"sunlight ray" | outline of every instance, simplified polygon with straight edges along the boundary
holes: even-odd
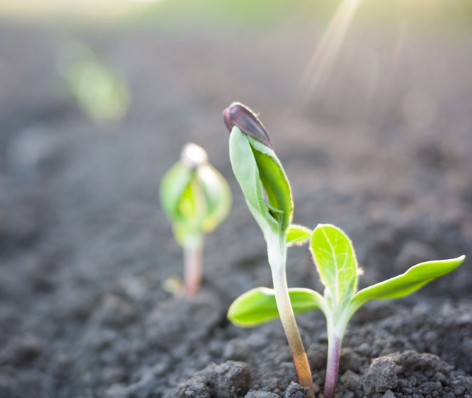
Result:
[[[340,4],[331,20],[325,33],[321,39],[301,77],[298,89],[296,104],[298,109],[302,109],[313,94],[321,90],[326,82],[330,75],[335,61],[338,55],[357,8],[361,0],[343,0]]]

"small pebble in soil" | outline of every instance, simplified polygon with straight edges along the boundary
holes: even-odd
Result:
[[[248,392],[251,375],[250,367],[246,363],[232,361],[228,361],[220,365],[211,365],[180,386],[177,392],[178,398],[208,398],[212,397],[225,398],[239,398]]]
[[[340,378],[340,382],[347,388],[350,390],[354,391],[361,390],[362,388],[362,377],[350,370],[347,370]]]
[[[177,396],[180,398],[212,398],[212,392],[208,384],[208,380],[202,376],[195,376],[180,386],[177,392]]]
[[[390,357],[382,357],[375,359],[365,373],[362,380],[363,383],[364,393],[368,395],[375,393],[380,393],[385,392],[390,389],[394,389],[397,385],[398,381],[395,362]]]
[[[238,398],[248,391],[251,374],[250,370],[247,364],[241,362],[229,361],[227,362],[215,367],[213,371],[210,374],[210,382],[213,388],[215,395],[219,398]]]
[[[303,387],[296,383],[292,382],[291,383],[290,385],[289,385],[284,393],[283,398],[305,398],[305,397],[309,390],[309,388]]]
[[[359,354],[366,356],[369,356],[372,350],[371,346],[370,345],[366,343],[362,343],[356,350]]]

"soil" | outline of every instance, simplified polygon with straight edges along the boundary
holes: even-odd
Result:
[[[87,120],[65,91],[57,72],[57,57],[61,46],[60,33],[39,27],[2,25],[0,31],[0,398],[301,398],[305,393],[298,384],[288,347],[279,321],[253,329],[237,329],[226,320],[227,307],[238,295],[255,286],[272,286],[263,238],[248,210],[231,171],[227,153],[228,138],[220,112],[235,99],[259,111],[293,186],[296,222],[312,227],[321,222],[334,223],[351,236],[362,268],[361,287],[398,274],[417,262],[472,254],[472,51],[463,36],[407,37],[398,57],[395,35],[355,34],[346,42],[321,96],[312,97],[303,109],[293,110],[300,78],[320,35],[309,36],[302,26],[255,31],[189,32],[163,29],[92,31],[74,33],[127,77],[133,99],[130,110],[121,122],[98,125]],[[369,303],[352,318],[343,345],[337,397],[472,397],[472,272],[469,258],[459,269],[404,300]],[[181,146],[189,140],[205,147],[213,164],[227,177],[235,199],[229,219],[206,239],[203,288],[192,303],[172,295],[163,288],[165,280],[182,272],[182,253],[158,204],[158,184],[164,173],[178,158]],[[322,394],[327,345],[324,319],[319,312],[298,316],[317,391]],[[321,289],[306,246],[289,250],[288,285]]]

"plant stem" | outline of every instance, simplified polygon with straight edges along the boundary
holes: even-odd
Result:
[[[298,329],[291,303],[288,290],[285,267],[286,259],[286,248],[285,243],[279,246],[277,251],[272,245],[269,245],[269,262],[271,265],[275,296],[280,318],[291,350],[299,381],[301,386],[310,388],[307,397],[314,398],[314,389],[310,367],[300,334]]]
[[[197,292],[201,283],[202,275],[203,237],[200,233],[194,235],[189,235],[184,242],[184,280],[187,297],[189,299],[193,298]]]
[[[326,373],[325,382],[324,394],[324,398],[334,398],[336,388],[338,373],[340,355],[340,351],[342,338],[339,338],[334,332],[329,332],[328,351],[328,356]]]

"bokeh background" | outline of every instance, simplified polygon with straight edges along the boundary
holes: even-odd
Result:
[[[292,184],[295,203],[295,221],[314,227],[319,221],[340,225],[354,240],[361,264],[366,270],[362,286],[401,272],[418,261],[470,253],[472,225],[472,3],[468,0],[329,0],[219,0],[171,0],[149,1],[101,0],[0,0],[0,397],[173,397],[175,387],[212,361],[222,362],[226,341],[240,333],[224,321],[229,302],[250,287],[271,284],[263,239],[247,209],[228,162],[228,138],[220,112],[233,101],[242,101],[261,115]],[[167,169],[178,159],[182,145],[190,141],[206,147],[211,163],[223,173],[231,185],[235,204],[227,222],[206,240],[204,291],[211,296],[202,314],[176,302],[162,284],[182,269],[181,253],[158,202],[158,184]],[[472,288],[472,278],[463,269],[421,294],[428,299],[466,299]],[[319,287],[306,249],[294,248],[289,284]],[[463,355],[454,364],[471,373],[472,359]],[[461,345],[447,348],[458,353],[472,351]],[[218,343],[201,345],[210,336]],[[198,318],[202,326],[188,326]]]

